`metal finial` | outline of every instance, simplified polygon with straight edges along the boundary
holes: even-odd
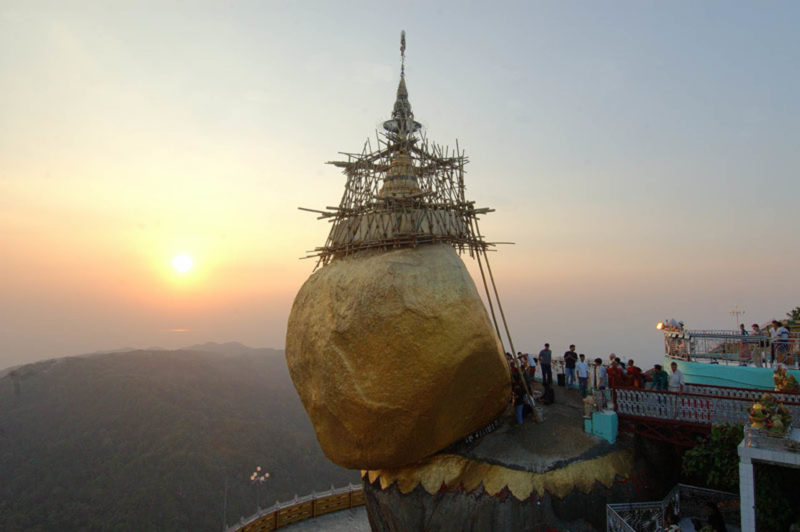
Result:
[[[406,46],[405,31],[401,31],[401,75],[397,90],[397,95],[392,114],[392,119],[384,122],[384,128],[388,131],[402,136],[406,136],[412,134],[421,128],[421,124],[413,120],[413,113],[408,98],[408,92],[406,86],[404,77],[405,51]]]
[[[405,32],[403,29],[401,32],[401,44],[400,48],[401,54],[401,76],[404,76],[405,56],[406,41],[405,36]]]

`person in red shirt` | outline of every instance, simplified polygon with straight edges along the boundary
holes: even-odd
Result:
[[[632,359],[628,361],[626,371],[628,379],[628,384],[634,387],[638,388],[642,387],[642,370],[635,365]]]
[[[610,387],[616,387],[625,386],[625,375],[621,366],[621,361],[619,358],[615,358],[608,369],[608,378]]]

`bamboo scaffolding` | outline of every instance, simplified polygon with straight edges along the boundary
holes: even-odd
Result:
[[[497,244],[486,241],[474,231],[474,220],[495,210],[487,207],[478,208],[464,197],[464,168],[468,160],[458,141],[455,150],[432,142],[421,132],[419,139],[413,135],[402,136],[392,132],[376,132],[375,148],[369,138],[364,142],[361,153],[340,152],[346,159],[327,163],[342,169],[346,179],[343,195],[338,206],[328,206],[323,209],[300,208],[332,223],[326,242],[309,253],[305,258],[318,257],[317,268],[336,258],[371,249],[393,249],[440,242],[450,244],[460,253],[468,252],[473,257],[476,250],[485,252]],[[382,193],[393,166],[400,154],[408,158],[408,176],[402,177],[419,190],[399,196],[389,196]]]

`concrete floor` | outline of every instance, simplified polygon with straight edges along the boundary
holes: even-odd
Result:
[[[447,450],[469,458],[520,470],[540,473],[559,468],[574,461],[589,459],[606,454],[616,448],[605,440],[591,435],[584,432],[583,406],[579,391],[555,386],[555,404],[543,406],[544,422],[536,424],[531,417],[527,417],[522,425],[517,425],[511,408],[507,409],[503,425],[493,432],[469,444],[460,443]],[[541,390],[541,384],[535,383],[535,390]]]
[[[365,507],[361,506],[356,508],[334,512],[326,515],[298,522],[280,529],[281,530],[287,532],[370,532],[370,527]]]

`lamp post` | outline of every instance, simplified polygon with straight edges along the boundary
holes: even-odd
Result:
[[[224,482],[224,488],[223,511],[223,532],[227,527],[227,507],[228,485],[228,478],[226,474]]]
[[[257,466],[255,471],[251,474],[250,478],[250,482],[254,485],[256,493],[256,512],[260,511],[260,485],[264,483],[271,475],[267,472],[263,472],[261,466]]]

